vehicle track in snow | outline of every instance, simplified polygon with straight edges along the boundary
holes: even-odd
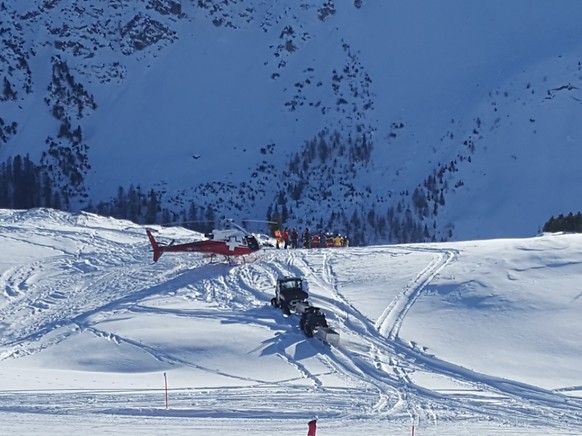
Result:
[[[5,288],[4,302],[0,309],[0,320],[20,319],[28,323],[21,329],[6,322],[2,323],[2,358],[36,353],[61,342],[76,331],[87,332],[105,340],[137,348],[161,362],[232,378],[238,383],[247,383],[251,388],[228,387],[219,389],[176,390],[176,401],[196,413],[209,414],[220,404],[220,410],[255,411],[291,396],[301,402],[297,417],[326,403],[327,414],[355,417],[372,415],[437,421],[451,416],[542,424],[540,416],[565,428],[582,428],[582,400],[517,382],[481,374],[439,359],[400,338],[400,331],[413,305],[438,274],[456,259],[456,251],[422,246],[381,247],[369,249],[390,256],[417,252],[432,256],[425,267],[397,292],[374,321],[351,303],[336,274],[345,250],[263,250],[252,263],[210,265],[196,256],[165,256],[162,264],[152,264],[145,238],[143,244],[116,244],[99,236],[95,229],[85,233],[72,230],[64,233],[75,243],[69,250],[54,250],[55,255],[31,261],[5,270],[0,279]],[[271,343],[278,356],[296,370],[297,378],[269,382],[207,367],[177,356],[162,346],[146,344],[128,336],[107,331],[104,321],[115,315],[139,315],[144,312],[177,317],[205,317],[253,325],[276,332]],[[297,327],[298,318],[286,318],[269,307],[275,281],[281,275],[306,276],[309,290],[327,289],[329,293],[316,292],[315,305],[322,305],[342,337],[342,345],[334,349],[317,341],[305,339]],[[148,305],[149,298],[173,295],[216,303],[221,311],[179,310]],[[462,388],[453,393],[430,390],[414,382],[417,372],[426,372],[452,381]],[[309,358],[318,360],[327,370],[321,372],[292,352],[299,338],[318,352]],[[124,392],[130,396],[131,408],[141,403],[145,409],[159,393]],[[128,397],[114,396],[96,408],[119,407]],[[331,387],[322,380],[330,373],[345,381],[345,387]],[[43,237],[63,238],[63,233],[43,230]],[[88,408],[90,404],[94,391],[86,390]],[[63,394],[60,399],[66,405],[67,395]],[[39,249],[51,248],[40,243]],[[35,280],[37,273],[43,280]]]
[[[415,410],[419,402],[411,401],[407,392],[406,383],[401,380],[400,373],[396,371],[385,371],[381,356],[394,354],[392,350],[379,351],[386,347],[378,343],[383,340],[379,335],[378,329],[368,317],[363,314],[347,300],[340,290],[336,282],[331,260],[333,253],[339,255],[337,251],[328,251],[321,253],[322,261],[315,268],[310,258],[304,257],[299,260],[303,265],[302,269],[312,272],[306,276],[319,281],[318,286],[331,290],[335,304],[334,310],[339,310],[339,318],[344,320],[342,330],[354,330],[364,343],[359,345],[358,349],[341,346],[333,351],[329,357],[324,354],[323,358],[331,360],[344,371],[356,378],[363,378],[377,390],[378,400],[370,406],[370,414],[399,415],[407,414],[413,417],[419,413]],[[386,310],[383,314],[387,320]],[[375,338],[374,342],[368,339]]]
[[[227,388],[213,392],[231,393],[227,401],[221,401],[225,408],[253,411],[263,403],[265,408],[271,405],[270,393],[274,390],[292,396],[294,391],[305,392],[306,386],[294,386],[294,379],[272,382],[246,377],[204,366],[164,351],[164,347],[143,343],[130,337],[102,329],[108,324],[102,322],[117,316],[153,313],[166,316],[185,317],[205,317],[202,310],[187,311],[150,307],[146,300],[150,297],[158,297],[174,289],[183,297],[188,297],[191,287],[196,287],[196,298],[223,306],[224,312],[212,310],[206,315],[211,319],[223,318],[227,322],[240,322],[271,330],[276,323],[279,330],[283,323],[279,320],[257,318],[257,308],[266,308],[265,292],[258,290],[265,282],[264,269],[257,270],[254,263],[231,265],[221,263],[211,264],[194,255],[183,258],[176,256],[165,256],[163,264],[152,264],[143,247],[136,251],[134,247],[119,246],[117,251],[101,255],[85,255],[81,246],[77,252],[45,258],[5,271],[2,278],[18,287],[18,297],[0,309],[0,319],[26,319],[26,324],[3,326],[2,359],[29,356],[57,345],[71,336],[83,332],[118,345],[139,349],[164,365],[184,367],[232,379],[236,383],[245,383],[247,388]],[[305,407],[312,407],[321,402],[321,398],[334,390],[320,391],[322,384],[318,374],[312,374],[287,350],[293,343],[285,332],[276,344],[279,356],[297,370],[297,379],[308,379],[311,383],[309,394],[305,399]],[[337,393],[335,402],[338,408],[345,408],[351,396],[340,389]],[[44,281],[31,283],[36,271],[43,275]],[[208,410],[215,409],[216,397],[207,399]],[[258,392],[258,396],[250,397],[248,389]],[[142,395],[126,390],[132,398]],[[184,401],[195,393],[184,393]],[[289,330],[295,330],[293,325],[289,323]],[[55,271],[50,277],[46,272]]]
[[[386,308],[375,323],[375,327],[381,335],[385,336],[391,340],[395,340],[398,336],[399,331],[406,315],[422,292],[431,281],[438,274],[449,264],[455,259],[457,253],[451,250],[447,250],[442,252],[437,252],[432,260],[391,302]],[[425,252],[424,250],[419,250]]]
[[[539,408],[546,410],[546,415],[574,428],[582,424],[582,401],[554,392],[510,380],[505,380],[472,371],[429,355],[410,344],[406,344],[397,336],[406,315],[422,292],[439,273],[459,255],[453,250],[437,250],[414,246],[400,249],[435,254],[433,258],[390,303],[374,323],[348,302],[335,282],[332,261],[329,255],[323,255],[321,264],[313,265],[314,256],[294,258],[295,264],[302,263],[299,269],[307,272],[305,277],[322,281],[336,296],[336,309],[341,315],[337,319],[342,322],[342,329],[353,330],[365,340],[370,362],[365,362],[365,355],[355,353],[352,344],[332,350],[340,367],[355,377],[365,374],[379,390],[379,400],[371,411],[390,414],[405,410],[413,420],[437,420],[438,416],[450,409],[452,404],[457,412],[462,411],[470,416],[486,416],[510,420],[537,421]],[[414,383],[411,377],[417,371],[429,372],[447,378],[466,389],[464,394],[461,389],[454,395],[446,394],[424,388]],[[397,402],[389,400],[396,392]]]
[[[165,353],[162,348],[151,346],[121,335],[112,335],[88,324],[83,325],[83,329],[107,340],[112,340],[116,343],[129,345],[149,354],[161,362],[190,368],[233,379],[236,382],[248,383],[248,388],[227,388],[219,390],[212,390],[216,395],[228,393],[228,397],[220,400],[221,408],[243,411],[252,409],[256,415],[257,408],[270,406],[273,401],[268,393],[274,390],[282,396],[300,397],[303,407],[307,410],[313,410],[321,404],[324,396],[332,411],[345,410],[348,406],[352,407],[359,401],[353,399],[353,390],[349,388],[334,388],[324,387],[321,378],[325,373],[313,373],[294,356],[290,349],[295,343],[297,338],[304,338],[293,323],[285,324],[286,319],[278,311],[274,312],[266,300],[273,290],[270,274],[265,275],[265,268],[255,263],[251,263],[232,266],[216,265],[215,272],[198,280],[195,284],[205,289],[199,297],[210,298],[224,308],[223,312],[211,311],[206,315],[211,319],[224,317],[227,322],[231,317],[234,322],[255,325],[262,328],[276,328],[283,331],[281,335],[277,335],[271,345],[276,348],[278,356],[297,371],[298,377],[279,381],[267,381],[236,375],[195,364],[187,360],[175,358],[171,353]],[[179,310],[157,308],[154,312],[167,316],[194,317],[204,317],[203,311],[197,310],[190,312]],[[207,396],[205,400],[197,400],[196,407],[207,412],[218,399]],[[154,309],[140,304],[135,304],[125,309],[129,313],[149,312]],[[249,398],[249,389],[255,392],[265,392],[260,398]],[[310,387],[295,384],[302,379],[310,380]],[[261,310],[270,313],[269,319],[257,317]],[[184,394],[184,398],[196,395],[197,390]],[[113,304],[109,310],[115,306],[118,310],[120,305]],[[205,269],[198,269],[199,276]],[[245,311],[254,311],[246,316]],[[258,352],[259,348],[249,352]]]
[[[270,301],[274,294],[275,285],[277,278],[285,276],[304,276],[305,268],[298,267],[296,258],[302,256],[298,250],[277,251],[269,250],[267,254],[263,256],[261,264],[251,264],[250,267],[258,269],[255,275],[262,278],[261,283],[269,283],[258,287],[264,290],[262,297],[268,304],[275,318],[293,339],[300,338],[301,343],[307,341],[303,334],[298,327],[299,317],[295,315],[285,316],[277,309],[271,307]],[[354,392],[350,397],[359,396],[363,388],[370,383],[362,383],[362,376],[353,378],[350,371],[342,370],[335,361],[323,358],[321,352],[325,353],[329,351],[325,349],[319,349],[315,357],[328,368],[328,372],[313,373],[306,366],[302,364],[285,349],[289,345],[284,338],[280,338],[281,343],[279,355],[298,370],[303,376],[311,381],[315,392],[325,391],[329,393],[334,390],[324,386],[321,378],[329,374],[334,374],[346,380],[346,385],[356,385],[360,387],[345,388],[345,392]],[[342,407],[343,400],[339,399],[338,404],[330,404],[330,398],[326,404],[333,409]],[[356,408],[361,411],[366,408],[360,403]],[[269,279],[264,281],[265,276]]]
[[[184,267],[179,264],[157,271],[154,266],[142,263],[144,252],[133,247],[119,246],[117,251],[101,256],[83,254],[64,254],[33,261],[5,272],[3,279],[8,282],[19,283],[19,296],[0,308],[0,319],[9,320],[27,320],[24,324],[12,323],[3,327],[0,344],[4,349],[0,359],[8,358],[14,353],[20,356],[35,353],[56,344],[70,336],[72,330],[65,330],[60,334],[46,335],[68,324],[73,329],[86,326],[89,318],[97,313],[118,310],[133,302],[141,293],[157,293],[157,285],[168,281]],[[42,275],[43,280],[38,281],[34,279],[36,272]],[[141,264],[145,266],[137,270],[135,266]],[[99,302],[99,306],[95,307],[95,302]]]
[[[332,252],[327,250],[319,251],[314,250],[306,252],[302,250],[289,252],[287,256],[281,261],[281,257],[273,258],[269,268],[274,270],[273,276],[273,283],[278,276],[297,275],[307,278],[308,288],[323,287],[335,289],[333,300],[325,299],[326,304],[333,304],[334,310],[340,309],[339,317],[347,319],[351,329],[358,329],[366,335],[372,333],[374,328],[372,323],[343,297],[333,283],[334,274],[328,260]],[[373,404],[368,406],[370,413],[392,413],[398,404],[402,404],[402,398],[396,378],[390,383],[386,382],[387,374],[376,367],[375,363],[369,360],[367,352],[356,356],[347,354],[342,346],[337,349],[331,349],[325,345],[314,342],[315,346],[321,351],[318,357],[327,366],[336,373],[347,379],[352,384],[367,385],[375,390],[379,399]],[[316,267],[307,261],[307,255],[310,259],[321,256],[324,260]],[[325,311],[329,314],[329,310]]]

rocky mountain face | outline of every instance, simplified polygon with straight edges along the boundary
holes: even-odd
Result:
[[[476,42],[452,62],[445,56],[430,63],[430,52],[415,66],[406,66],[420,42],[440,37],[431,31],[448,23],[439,23],[410,37],[401,30],[431,9],[398,11],[391,1],[382,6],[369,1],[304,0],[298,3],[279,0],[38,0],[0,5],[0,80],[4,81],[0,98],[0,206],[14,208],[45,206],[74,210],[84,209],[143,222],[211,222],[210,227],[222,218],[274,220],[290,227],[348,234],[354,244],[445,240],[463,238],[534,234],[548,217],[574,206],[568,194],[534,207],[531,199],[558,189],[573,189],[565,181],[578,181],[572,159],[580,157],[577,128],[568,123],[579,111],[580,60],[576,49],[557,44],[569,37],[568,26],[544,33],[557,43],[509,68],[512,51],[485,62],[489,48],[475,54],[485,36],[478,32],[448,36],[460,46],[466,38]],[[550,148],[569,152],[569,158],[536,160]],[[537,44],[526,37],[515,43],[515,51]],[[490,42],[495,52],[504,42]],[[477,61],[486,65],[475,74]],[[548,113],[560,113],[559,122]],[[553,176],[559,167],[564,177]],[[471,18],[477,26],[484,18]],[[492,73],[498,67],[508,71]]]

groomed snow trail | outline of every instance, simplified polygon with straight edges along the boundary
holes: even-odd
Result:
[[[198,255],[165,255],[154,265],[143,227],[87,216],[72,217],[55,212],[39,211],[3,215],[1,241],[21,247],[22,259],[5,262],[0,277],[4,292],[0,301],[0,363],[8,369],[38,359],[61,365],[50,352],[85,338],[109,351],[148,365],[122,368],[135,380],[128,385],[116,380],[91,386],[68,380],[65,389],[50,387],[58,384],[55,380],[38,390],[11,388],[0,392],[0,412],[63,414],[96,414],[189,417],[299,419],[317,412],[322,418],[439,424],[450,420],[518,422],[523,425],[567,429],[582,429],[582,400],[561,391],[550,391],[516,381],[478,373],[428,353],[431,344],[420,347],[400,337],[416,303],[429,294],[432,281],[463,256],[457,248],[422,245],[337,249],[264,250],[244,262],[210,264]],[[299,332],[297,316],[286,317],[270,305],[277,277],[304,276],[312,302],[325,310],[332,327],[340,333],[340,347],[331,347]],[[189,339],[200,329],[219,344],[242,331],[251,347],[233,358],[268,363],[274,372],[266,374],[211,358],[215,348]],[[169,370],[171,381],[172,410],[163,413],[161,385],[150,382],[150,372],[158,382],[160,373]],[[431,375],[459,387],[450,393],[419,383],[418,374]],[[372,296],[359,293],[359,287],[368,285],[360,270],[369,258],[375,261]],[[187,336],[143,336],[142,329],[152,321],[171,331],[184,332]],[[362,306],[361,298],[373,298],[376,304]],[[105,355],[103,360],[115,365],[117,357]],[[394,275],[395,264],[407,270]],[[98,369],[106,380],[109,370]]]
[[[309,280],[318,281],[321,287],[331,290],[334,296],[332,306],[328,311],[339,313],[340,333],[355,332],[359,338],[358,344],[344,342],[338,349],[333,348],[321,355],[321,359],[334,361],[333,368],[345,372],[347,376],[367,382],[377,390],[378,399],[368,412],[399,416],[406,413],[413,422],[429,420],[449,419],[450,410],[467,417],[475,416],[492,417],[509,422],[513,420],[539,425],[550,419],[572,429],[582,425],[582,401],[554,392],[521,383],[480,374],[452,363],[443,361],[399,339],[398,334],[408,312],[433,279],[459,257],[459,252],[452,249],[437,249],[419,246],[409,246],[375,250],[385,250],[387,261],[396,251],[429,253],[433,258],[389,303],[376,321],[371,320],[360,312],[355,305],[349,302],[336,282],[335,264],[342,268],[342,252],[334,250],[313,252],[303,250],[289,255],[287,274],[295,274],[299,271]],[[412,377],[416,371],[429,372],[449,379],[465,389],[460,389],[450,396],[415,384]],[[539,410],[544,410],[544,419],[539,418]]]

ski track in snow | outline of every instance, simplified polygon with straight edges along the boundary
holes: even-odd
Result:
[[[259,415],[262,409],[271,418],[273,406],[293,396],[301,406],[292,411],[281,410],[280,417],[301,417],[325,404],[324,415],[354,418],[374,416],[409,418],[412,422],[433,421],[463,416],[467,419],[493,419],[503,422],[526,421],[533,425],[554,425],[574,429],[582,427],[582,400],[566,396],[566,390],[550,391],[522,383],[481,374],[442,360],[400,339],[399,334],[407,314],[434,278],[458,258],[458,251],[418,246],[382,247],[374,249],[376,254],[389,256],[417,251],[431,256],[431,260],[386,306],[377,319],[373,320],[361,313],[343,292],[335,271],[345,253],[342,249],[262,250],[255,258],[234,265],[210,264],[196,256],[164,256],[164,264],[148,263],[147,242],[129,245],[102,239],[97,228],[86,231],[44,231],[46,237],[71,238],[67,249],[54,249],[55,255],[36,259],[8,268],[0,277],[5,299],[0,307],[0,360],[13,359],[34,354],[56,345],[79,330],[103,339],[137,348],[167,365],[187,367],[246,383],[246,387],[203,388],[174,388],[171,400],[182,416],[217,417]],[[276,331],[270,344],[278,356],[298,374],[296,379],[267,382],[222,371],[179,358],[162,348],[104,330],[103,320],[120,313],[130,314],[153,313],[179,317],[217,317]],[[77,413],[158,414],[151,406],[153,399],[160,396],[159,390],[101,390],[83,389],[71,392],[0,392],[0,410],[54,413]],[[309,291],[319,288],[328,290],[331,294],[317,297],[341,338],[339,347],[331,347],[315,339],[305,339],[299,330],[297,316],[285,317],[270,305],[276,278],[288,275],[306,277]],[[184,298],[214,302],[220,311],[184,310],[150,306],[146,300],[162,296]],[[415,383],[414,375],[417,371],[439,375],[464,388],[451,393],[430,390]],[[316,352],[313,356],[328,372],[315,372],[291,351],[298,341],[308,341]],[[323,380],[329,373],[345,381],[345,387],[329,387]],[[10,227],[7,237],[23,241],[22,228]],[[297,379],[304,379],[308,384],[294,384]],[[359,337],[356,342],[345,337]]]

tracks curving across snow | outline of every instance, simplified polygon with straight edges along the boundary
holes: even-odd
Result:
[[[74,366],[75,378],[84,371],[106,379],[111,372],[115,381],[99,389],[79,383],[65,383],[70,393],[48,389],[38,392],[24,389],[0,392],[5,406],[18,411],[23,403],[35,410],[55,411],[42,405],[48,396],[62,407],[63,413],[107,413],[156,415],[151,405],[160,393],[139,380],[150,379],[150,372],[173,371],[173,402],[183,416],[210,416],[300,418],[317,411],[319,415],[357,421],[361,419],[400,420],[435,424],[448,419],[488,420],[575,429],[582,428],[582,400],[576,396],[578,383],[569,383],[570,388],[552,390],[472,370],[451,359],[443,358],[427,339],[422,347],[415,343],[420,313],[457,285],[448,283],[449,271],[462,271],[465,252],[461,245],[437,244],[336,249],[262,250],[252,261],[235,264],[209,264],[196,255],[169,255],[153,265],[143,229],[116,224],[109,229],[107,223],[94,217],[83,222],[56,217],[54,223],[20,228],[11,223],[0,237],[21,249],[19,261],[0,259],[0,284],[5,291],[0,297],[0,372],[7,373],[24,364],[59,368]],[[332,347],[301,334],[296,316],[286,317],[270,305],[276,279],[281,276],[304,276],[312,303],[324,310],[332,327],[340,333],[340,347]],[[59,361],[63,349],[78,353],[75,359]],[[140,387],[120,386],[127,378]],[[89,353],[100,365],[81,354]],[[293,403],[293,410],[285,410],[284,405]],[[40,235],[28,242],[29,234]],[[282,411],[272,413],[276,404]],[[104,350],[102,356],[92,349]]]
[[[421,293],[434,277],[456,258],[457,254],[454,250],[446,250],[442,251],[414,248],[414,250],[419,250],[424,252],[435,253],[433,259],[391,302],[386,308],[375,323],[375,328],[379,331],[381,335],[386,336],[391,340],[396,340],[403,321],[406,315]]]
[[[400,290],[392,298],[375,321],[363,313],[352,303],[343,288],[345,284],[338,283],[338,273],[333,265],[343,265],[340,251],[303,252],[290,254],[282,262],[274,259],[275,270],[296,274],[300,271],[310,282],[310,288],[332,292],[329,296],[322,292],[317,296],[339,325],[340,335],[352,338],[342,341],[342,346],[336,349],[322,346],[320,359],[347,378],[367,384],[377,391],[377,401],[369,406],[369,413],[393,416],[409,416],[412,421],[435,421],[448,415],[453,411],[468,416],[482,416],[507,421],[516,420],[540,425],[539,410],[544,410],[544,415],[573,428],[582,425],[582,402],[562,394],[511,380],[505,380],[479,373],[443,360],[401,340],[399,333],[408,313],[431,281],[456,260],[460,254],[454,249],[438,249],[420,246],[406,246],[384,249],[387,260],[397,252],[420,253],[431,256],[430,261]],[[416,381],[418,373],[431,374],[459,387],[450,394],[423,386]]]

